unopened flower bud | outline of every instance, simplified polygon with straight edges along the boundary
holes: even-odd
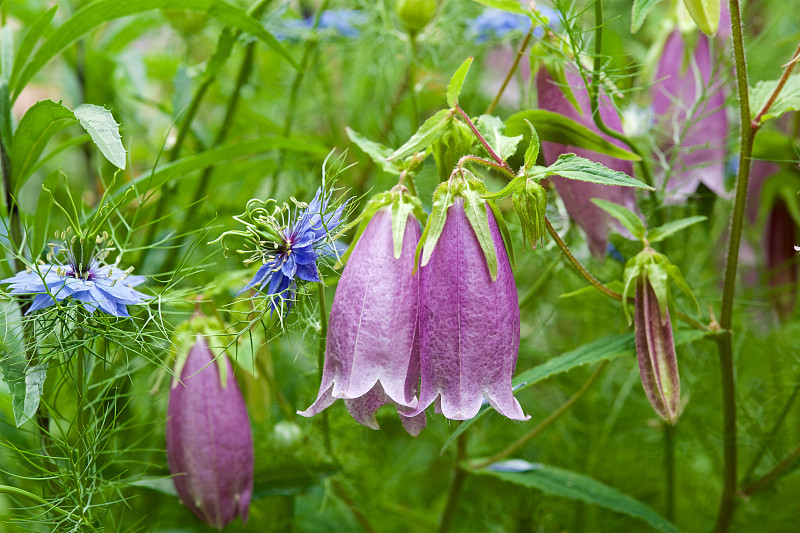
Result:
[[[396,12],[402,26],[410,33],[415,34],[421,31],[431,21],[435,14],[437,8],[437,4],[436,0],[400,0],[397,5]]]

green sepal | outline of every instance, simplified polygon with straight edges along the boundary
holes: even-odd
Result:
[[[525,182],[517,188],[512,197],[512,203],[521,223],[524,245],[535,249],[538,242],[545,242],[547,235],[545,217],[547,202],[547,193],[541,185],[530,178],[526,178]]]
[[[666,266],[668,265],[666,257],[659,254],[654,254],[654,260],[644,265],[644,271],[648,281],[652,287],[659,305],[662,321],[662,325],[666,323],[667,316],[666,315],[668,299],[668,281],[669,277]]]
[[[467,186],[461,190],[461,195],[464,199],[464,207],[465,213],[484,253],[492,281],[496,281],[498,264],[497,256],[488,221],[488,214],[485,207],[485,200],[480,196],[488,192],[482,182],[477,180],[467,180]]]
[[[524,176],[518,176],[512,180],[504,187],[499,191],[495,193],[488,193],[482,197],[486,200],[497,200],[508,196],[514,193],[515,190],[520,187],[523,182],[527,179],[529,179]]]
[[[393,238],[394,258],[399,259],[402,253],[402,249],[404,240],[404,235],[408,216],[411,215],[424,224],[426,218],[421,201],[418,197],[409,195],[405,190],[395,194],[392,200],[391,209],[392,231]]]
[[[591,201],[617,220],[627,229],[628,229],[635,238],[640,240],[644,238],[646,234],[646,229],[644,224],[638,216],[630,210],[622,205],[597,198],[592,198]]]
[[[699,304],[686,281],[677,266],[671,264],[665,255],[655,252],[650,246],[645,249],[627,262],[624,273],[623,303],[623,307],[627,321],[630,325],[631,320],[627,304],[631,286],[640,279],[649,282],[659,303],[662,319],[665,323],[669,297],[668,281],[671,279],[686,295],[690,297],[698,310],[700,310]]]
[[[414,270],[412,272],[413,276],[419,266],[425,266],[429,261],[434,248],[440,237],[445,223],[448,209],[454,202],[453,182],[447,181],[440,184],[434,192],[433,199],[432,209],[422,233],[415,254]]]
[[[535,165],[537,160],[540,149],[540,140],[537,132],[531,122],[526,119],[525,120],[531,131],[531,138],[525,154],[524,163],[524,167],[526,170]]]
[[[468,57],[455,72],[448,85],[446,94],[448,107],[456,107],[458,104],[458,99],[464,82],[474,58],[472,57]]]
[[[509,230],[504,218],[502,212],[494,201],[490,200],[485,201],[492,211],[504,242],[511,265],[513,270],[516,270],[516,259],[513,244]]]
[[[632,321],[628,305],[628,301],[631,285],[638,279],[642,272],[642,268],[639,261],[639,254],[627,261],[624,271],[623,278],[622,303],[624,315],[629,326]]]

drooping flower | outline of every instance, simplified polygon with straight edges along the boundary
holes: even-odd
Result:
[[[275,215],[265,216],[257,213],[254,220],[249,221],[248,226],[255,237],[257,249],[250,261],[259,260],[263,263],[254,276],[240,292],[249,289],[255,289],[267,295],[272,310],[280,310],[285,302],[289,309],[295,299],[296,279],[308,282],[320,282],[317,264],[320,255],[328,254],[332,243],[330,236],[339,226],[346,202],[333,211],[328,212],[331,193],[326,194],[320,187],[311,203],[299,210],[293,220],[279,221]]]
[[[666,200],[671,202],[680,201],[695,191],[701,182],[718,196],[729,197],[724,185],[726,146],[728,131],[728,122],[724,107],[725,97],[719,71],[712,59],[712,40],[704,35],[698,35],[693,51],[688,50],[686,39],[679,29],[675,29],[669,36],[664,47],[651,90],[653,97],[652,106],[664,135],[659,145],[666,158],[668,170],[662,170],[657,176],[668,193]]]
[[[779,317],[785,320],[790,316],[795,306],[797,297],[798,273],[800,266],[795,253],[794,244],[800,236],[798,225],[784,199],[777,198],[770,211],[764,233],[764,250],[766,259],[767,279],[770,289],[770,299]]]
[[[559,176],[551,176],[551,180],[563,202],[569,215],[585,232],[589,247],[593,254],[598,257],[604,256],[607,249],[609,223],[613,223],[625,234],[625,230],[610,215],[591,201],[592,198],[598,198],[622,205],[636,212],[635,194],[632,188],[609,186],[566,179]],[[624,148],[624,144],[599,132],[592,118],[589,96],[583,80],[570,68],[565,71],[566,80],[579,106],[580,112],[568,99],[544,66],[537,74],[536,81],[539,107],[566,117],[594,131],[619,147]],[[547,164],[553,164],[561,154],[570,153],[598,162],[611,169],[633,176],[633,167],[631,162],[600,154],[579,147],[562,145],[548,141],[542,141],[542,151]],[[599,113],[606,126],[615,131],[622,131],[621,120],[609,99],[604,95],[600,100]]]
[[[497,259],[496,281],[493,281],[484,252],[464,208],[464,199],[458,195],[448,209],[444,226],[427,263],[420,267],[420,349],[421,379],[419,405],[410,415],[418,414],[434,402],[446,418],[460,420],[470,419],[477,414],[485,397],[493,408],[505,416],[518,420],[528,420],[512,391],[511,379],[515,369],[520,339],[520,315],[516,287],[507,252],[495,217],[488,205],[484,203],[488,224]]]
[[[195,514],[213,527],[222,529],[240,515],[246,524],[253,488],[254,454],[252,434],[246,406],[227,357],[222,353],[216,359],[205,338],[198,334],[182,367],[176,370],[181,379],[174,381],[170,392],[166,433],[166,446],[169,465],[175,487],[182,502]]]
[[[113,249],[109,246],[95,247],[91,250],[81,244],[81,239],[72,238],[72,247],[66,244],[52,245],[48,257],[49,263],[35,264],[33,268],[29,267],[10,278],[4,279],[0,283],[7,283],[12,294],[35,295],[26,315],[57,304],[62,304],[68,299],[81,303],[86,310],[93,313],[98,309],[110,315],[118,317],[129,317],[127,305],[143,305],[148,296],[132,288],[145,282],[145,276],[131,275],[132,268],[122,269],[117,263],[109,264],[104,263],[108,253]],[[97,245],[107,244],[108,235],[97,237]],[[59,255],[64,255],[65,262],[57,261]]]
[[[356,421],[373,429],[379,429],[374,412],[385,403],[397,404],[399,410],[416,408],[416,393],[419,380],[419,331],[418,320],[419,276],[413,276],[415,249],[421,233],[419,223],[413,215],[405,212],[398,216],[406,217],[402,240],[402,249],[398,255],[394,240],[391,207],[382,207],[371,219],[356,244],[339,281],[330,315],[326,345],[326,354],[321,386],[317,399],[309,408],[298,413],[304,416],[314,416],[338,399],[343,399],[348,410]],[[408,433],[416,436],[426,425],[425,413],[412,417],[400,417]]]

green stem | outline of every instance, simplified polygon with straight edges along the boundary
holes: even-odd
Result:
[[[675,447],[674,438],[675,428],[672,424],[662,423],[664,434],[665,456],[665,461],[664,465],[665,469],[666,487],[666,508],[665,517],[671,522],[675,522],[676,492],[675,476],[676,472],[675,465]]]
[[[416,131],[419,126],[419,110],[418,97],[416,88],[417,82],[417,73],[418,53],[416,37],[416,33],[409,33],[410,61],[408,72],[408,79],[411,107],[411,121],[412,131]]]
[[[516,177],[510,166],[495,152],[488,142],[478,130],[474,123],[464,111],[457,104],[455,109],[465,121],[481,144],[482,144],[489,154],[504,171],[513,177]]]
[[[76,354],[76,380],[77,404],[76,413],[77,459],[76,463],[78,472],[82,475],[84,468],[84,460],[87,452],[84,439],[85,421],[85,375],[85,352],[83,323],[83,316],[78,318],[76,336],[78,343]]]
[[[741,121],[740,162],[736,185],[736,192],[731,220],[720,320],[721,334],[718,345],[720,358],[723,418],[723,488],[715,528],[716,533],[726,532],[730,527],[736,503],[737,469],[737,444],[735,376],[732,335],[733,308],[739,252],[744,219],[752,152],[755,130],[752,126],[748,88],[748,81],[739,0],[729,0],[731,17],[732,35]]]
[[[589,88],[592,117],[598,129],[603,133],[625,144],[635,154],[640,158],[638,163],[645,183],[652,186],[654,181],[645,156],[636,144],[625,135],[610,128],[605,124],[599,110],[599,102],[602,71],[602,51],[604,16],[602,0],[595,0],[595,31],[594,56],[592,78]]]
[[[457,438],[456,445],[456,455],[454,459],[453,471],[447,501],[437,529],[438,533],[445,533],[450,530],[455,513],[458,501],[466,474],[463,464],[467,457],[466,448],[466,434],[462,434]]]
[[[37,495],[20,488],[6,485],[0,485],[0,493],[24,498],[45,508],[50,512],[54,512],[61,516],[68,517],[71,513],[51,504],[51,503]]]
[[[580,389],[557,409],[550,414],[547,418],[522,437],[504,449],[485,460],[473,466],[474,469],[484,468],[508,457],[533,439],[570,409],[575,402],[585,394],[607,366],[608,361],[602,361],[597,367],[593,373]]]
[[[318,373],[318,377],[321,382],[324,367],[328,321],[328,317],[325,294],[325,287],[322,283],[318,283],[319,312],[320,326],[317,357]],[[330,426],[327,414],[328,410],[323,410],[322,417],[324,443],[326,451],[332,456],[332,445],[330,433]]]
[[[457,163],[456,167],[463,167],[465,163],[470,162],[482,165],[482,166],[496,170],[503,173],[512,180],[516,178],[516,177],[509,169],[508,165],[501,165],[491,161],[489,161],[479,157],[471,155],[464,155]]]
[[[753,129],[757,129],[760,128],[762,118],[769,110],[774,103],[787,82],[796,64],[796,60],[800,57],[800,45],[799,45],[785,69],[776,87],[766,103],[764,105],[753,120],[752,125]]]
[[[744,497],[748,497],[762,489],[778,478],[786,470],[800,457],[800,444],[782,461],[777,465],[767,474],[741,491],[741,495]]]
[[[487,108],[486,114],[490,114],[494,111],[518,66],[523,55],[530,41],[536,26],[532,24],[528,32],[524,38],[517,52],[515,59],[495,97],[494,98]]]

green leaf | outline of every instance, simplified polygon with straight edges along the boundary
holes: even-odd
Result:
[[[85,129],[106,159],[119,169],[124,170],[126,165],[126,152],[123,146],[119,132],[119,127],[110,111],[102,107],[90,104],[82,104],[75,108],[74,115]]]
[[[634,333],[626,333],[602,338],[550,359],[546,362],[521,373],[512,380],[516,391],[529,387],[555,374],[562,373],[583,365],[616,358],[620,356],[633,354],[635,349]],[[460,435],[484,416],[492,410],[487,406],[483,406],[474,418],[462,422],[450,436],[442,447],[442,451],[446,450],[456,439]]]
[[[646,236],[648,241],[652,243],[658,242],[675,233],[697,223],[707,220],[707,217],[703,216],[693,216],[686,218],[672,221],[652,229],[648,231]]]
[[[488,469],[471,469],[472,474],[492,476],[508,482],[542,491],[546,494],[585,502],[589,504],[596,505],[643,520],[657,530],[667,533],[680,533],[677,528],[647,505],[619,491],[592,478],[572,471],[538,463],[530,465],[530,470],[513,472]]]
[[[391,148],[385,146],[370,140],[365,137],[351,128],[347,127],[346,132],[350,140],[353,142],[364,152],[381,168],[386,172],[391,174],[398,175],[401,173],[401,169],[394,163],[387,161],[392,152]]]
[[[769,111],[762,116],[760,120],[761,124],[770,119],[779,117],[787,112],[800,110],[800,72],[789,76],[783,88],[775,100],[770,107]],[[772,80],[768,81],[760,81],[755,86],[750,89],[751,117],[754,121],[757,115],[767,102],[779,83],[779,80]]]
[[[695,23],[701,31],[710,36],[715,35],[718,29],[720,20],[720,0],[683,0],[684,4]]]
[[[415,133],[399,148],[389,155],[389,161],[405,157],[414,153],[425,150],[445,133],[445,127],[453,115],[453,111],[445,109],[438,112],[425,121]]]
[[[14,57],[13,52],[14,48],[13,37],[13,28],[9,25],[4,25],[0,30],[0,76],[4,82],[8,82],[12,73]]]
[[[473,57],[468,57],[456,71],[450,81],[447,88],[447,102],[449,107],[456,107],[458,103],[458,97],[460,94],[463,84],[473,61]]]
[[[638,239],[644,238],[646,231],[644,224],[640,218],[627,208],[621,205],[598,198],[591,198],[592,202],[615,218]]]
[[[533,125],[526,118],[525,121],[528,125],[530,127],[531,135],[528,148],[526,151],[524,161],[524,166],[526,170],[535,165],[537,160],[540,149],[540,140],[537,132]]]
[[[635,187],[650,190],[654,189],[640,181],[633,178],[622,172],[610,169],[600,164],[573,154],[562,154],[555,163],[546,169],[546,176],[557,175],[570,179],[608,185]]]
[[[631,32],[636,33],[641,27],[648,14],[661,0],[634,0],[632,9],[631,20]]]
[[[12,88],[14,101],[25,86],[39,70],[66,48],[94,28],[108,21],[156,9],[187,10],[201,12],[215,18],[224,24],[241,30],[255,36],[297,69],[298,65],[280,42],[257,21],[238,8],[223,0],[170,0],[169,4],[161,0],[101,0],[89,4],[78,10],[49,36],[22,70],[16,83]]]
[[[22,68],[28,60],[36,44],[43,34],[49,27],[52,20],[59,6],[55,5],[41,14],[31,25],[21,40],[14,59],[14,64],[9,81],[9,87],[14,87],[16,83]]]
[[[463,189],[461,195],[464,199],[463,208],[473,230],[484,254],[492,281],[496,281],[497,277],[498,262],[497,255],[489,226],[488,215],[485,202],[480,196],[488,191],[479,182],[471,181],[468,187]],[[481,187],[475,187],[478,183]]]
[[[567,146],[582,148],[624,160],[639,161],[641,158],[635,154],[619,147],[607,140],[588,128],[574,121],[559,114],[543,110],[527,110],[516,113],[506,120],[506,134],[511,135],[527,134],[529,129],[525,121],[530,121],[535,127],[539,137],[543,141],[555,142]]]
[[[666,270],[669,277],[678,287],[684,293],[693,301],[698,312],[700,312],[700,308],[699,303],[691,289],[677,266],[673,264],[667,264]]]
[[[13,301],[5,300],[0,302],[0,325],[3,329],[2,341],[0,341],[0,376],[7,385],[12,397],[12,405],[17,428],[33,417],[37,412],[41,397],[47,369],[46,365],[30,367],[26,356],[23,320],[18,304]]]
[[[511,137],[503,135],[506,127],[499,118],[491,115],[482,115],[477,120],[476,126],[478,130],[495,152],[504,161],[513,155],[516,151],[518,145],[523,139],[523,135],[519,135]]]
[[[12,190],[16,192],[21,188],[30,176],[35,165],[51,137],[60,131],[76,122],[75,114],[63,105],[49,100],[42,100],[30,107],[22,118],[14,135],[11,151],[12,178]]]

